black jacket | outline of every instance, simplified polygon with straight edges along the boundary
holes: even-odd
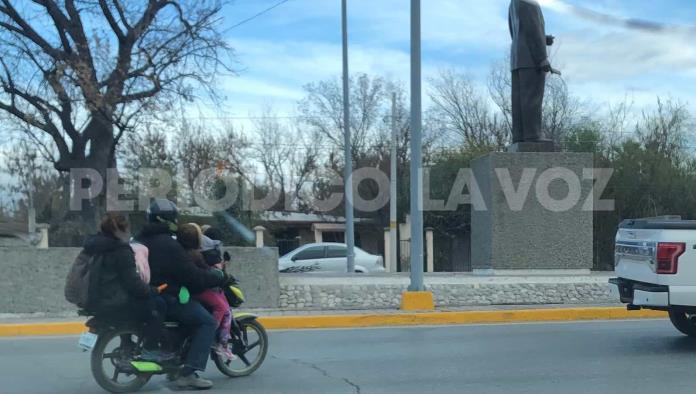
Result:
[[[196,266],[189,255],[179,243],[173,237],[166,224],[155,223],[146,225],[142,232],[138,235],[137,240],[149,248],[149,260],[151,275],[151,285],[158,286],[164,283],[168,285],[166,292],[172,294],[177,294],[181,286],[186,286],[192,294],[200,293],[206,289],[223,286],[226,280],[211,270],[206,270]]]
[[[85,252],[91,255],[102,255],[102,261],[97,276],[97,282],[90,285],[90,309],[97,311],[107,310],[113,308],[120,308],[126,306],[135,299],[145,299],[151,294],[150,286],[143,282],[137,271],[133,252],[129,244],[118,239],[101,234],[97,234],[88,238],[84,246]]]

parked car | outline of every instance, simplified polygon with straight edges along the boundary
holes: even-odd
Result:
[[[629,310],[650,309],[668,312],[671,321],[677,330],[689,336],[696,337],[696,220],[682,220],[678,217],[663,217],[661,218],[633,219],[625,220],[620,224],[616,237],[615,250],[615,271],[618,277],[609,280],[610,291],[616,299],[627,305]]]
[[[302,246],[279,258],[279,271],[285,273],[328,272],[345,273],[347,269],[347,245],[340,243],[310,243]],[[362,273],[367,273],[384,272],[383,260],[381,256],[372,255],[355,246],[355,272]]]

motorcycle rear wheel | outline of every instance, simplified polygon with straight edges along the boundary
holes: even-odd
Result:
[[[99,335],[97,342],[91,354],[91,368],[92,374],[97,384],[105,390],[112,393],[126,393],[138,391],[149,381],[152,375],[134,372],[124,369],[131,361],[136,350],[140,337],[136,330],[126,328],[122,328],[103,333]],[[130,379],[120,382],[118,380],[119,376],[125,376]],[[106,371],[105,365],[113,367],[113,371]],[[118,345],[112,348],[114,340],[118,342]],[[128,337],[128,341],[124,340]]]

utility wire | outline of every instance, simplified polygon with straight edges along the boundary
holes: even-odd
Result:
[[[291,0],[281,0],[273,5],[237,23],[225,30],[224,33],[226,33],[234,29],[251,21],[252,20],[265,14],[285,3],[286,3]]]

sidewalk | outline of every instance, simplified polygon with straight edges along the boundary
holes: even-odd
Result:
[[[262,324],[269,329],[303,329],[375,327],[421,325],[444,325],[554,321],[601,320],[651,318],[665,318],[667,313],[647,310],[637,311],[627,311],[624,306],[616,304],[584,305],[505,305],[482,307],[439,308],[434,311],[408,312],[392,309],[370,310],[309,310],[295,311],[272,309],[240,309],[240,311],[257,314]],[[83,332],[85,318],[75,315],[17,314],[19,315],[0,314],[0,337],[44,335],[73,335]]]

